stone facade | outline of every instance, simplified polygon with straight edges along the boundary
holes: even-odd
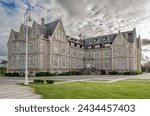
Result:
[[[29,27],[29,37],[28,50],[29,48],[28,64],[29,74],[34,75],[38,72],[46,72],[44,71],[53,72],[61,72],[68,71],[79,70],[92,67],[98,69],[102,69],[108,71],[122,71],[120,72],[129,71],[134,71],[136,70],[141,71],[141,39],[136,37],[136,28],[131,31],[124,32],[120,32],[113,34],[108,35],[89,38],[83,39],[76,39],[66,35],[61,19],[47,24],[44,23],[44,19],[42,19],[41,25],[34,21],[32,27]],[[17,32],[12,29],[10,35],[8,43],[8,72],[18,72],[21,74],[23,74],[25,70],[25,25],[21,24],[20,30],[21,31]]]

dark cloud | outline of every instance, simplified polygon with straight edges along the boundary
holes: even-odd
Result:
[[[150,39],[144,39],[143,38],[142,43],[143,46],[150,45]]]
[[[0,56],[7,56],[7,52],[6,47],[5,48],[0,50]]]
[[[33,8],[32,15],[33,19],[40,23],[40,18],[45,17],[47,23],[51,21],[55,20],[59,17],[61,17],[67,34],[76,37],[81,33],[86,36],[94,36],[107,34],[112,33],[114,33],[120,30],[121,31],[125,31],[133,29],[135,26],[137,29],[137,34],[141,34],[141,38],[150,38],[150,30],[149,26],[150,22],[150,0],[27,0],[30,4],[32,6],[36,6]],[[16,30],[19,30],[19,26],[23,21],[24,14],[27,6],[21,1],[26,1],[26,0],[22,0],[20,1],[16,0],[11,0],[16,3],[18,11],[13,12],[15,11],[12,10],[13,15],[7,16],[5,8],[1,7],[0,8],[0,26],[1,24],[0,33],[0,40],[2,39],[3,39],[3,43],[0,41],[0,56],[3,55],[3,56],[7,55],[7,45],[6,45],[9,35],[10,29],[13,28]],[[150,45],[149,39],[144,39],[142,42],[143,46]],[[0,0],[1,1],[7,1],[11,3],[10,0]],[[1,48],[3,46],[3,51]],[[4,43],[5,45],[4,47],[3,45]],[[14,21],[13,23],[11,22]]]
[[[148,49],[142,49],[142,52],[150,52],[150,50]]]
[[[62,7],[66,9],[71,17],[78,17],[85,16],[87,4],[86,4],[85,0],[56,0],[56,2],[62,6]]]

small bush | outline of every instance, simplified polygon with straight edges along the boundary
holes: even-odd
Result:
[[[63,76],[76,75],[81,75],[81,73],[77,71],[69,71],[67,72],[63,72],[58,74],[58,76]]]
[[[46,80],[46,83],[49,84],[53,84],[54,82],[54,80]]]
[[[105,70],[101,70],[101,75],[105,75],[106,73],[106,71]]]
[[[5,76],[14,77],[19,77],[21,75],[19,73],[15,72],[13,73],[5,73]]]
[[[20,75],[21,74],[14,72],[16,73],[13,73],[14,78],[15,77],[19,77]]]
[[[56,73],[44,72],[37,72],[36,75],[37,77],[46,76],[56,76],[57,74]]]
[[[143,73],[139,71],[127,71],[129,72],[124,72],[123,75],[138,75]]]
[[[118,72],[117,71],[113,71],[108,73],[111,75],[118,75]]]
[[[59,73],[58,76],[66,76],[68,74],[65,72],[61,72],[63,73]]]
[[[34,79],[34,83],[44,83],[44,80]]]

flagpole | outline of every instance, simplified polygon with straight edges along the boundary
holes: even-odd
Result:
[[[28,85],[29,84],[28,77],[28,22],[31,21],[30,16],[31,15],[31,11],[30,6],[29,6],[24,16],[24,21],[25,19],[24,23],[26,28],[25,34],[26,46],[25,60],[25,64],[26,62],[25,67],[25,83],[23,84]]]

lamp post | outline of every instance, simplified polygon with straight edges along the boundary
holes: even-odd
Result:
[[[26,47],[25,60],[25,64],[26,62],[25,67],[25,83],[23,84],[28,85],[29,84],[28,79],[28,22],[32,21],[31,20],[31,16],[30,18],[31,14],[31,11],[30,6],[29,6],[25,14],[24,15],[24,23],[26,28],[25,31]]]

